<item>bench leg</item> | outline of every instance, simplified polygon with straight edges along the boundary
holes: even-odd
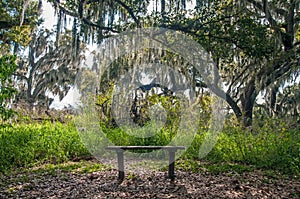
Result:
[[[173,181],[175,178],[174,170],[175,166],[175,151],[173,150],[169,150],[169,167],[168,172],[169,178]]]
[[[118,179],[119,181],[123,181],[124,179],[125,174],[124,173],[124,152],[123,150],[119,150],[118,152],[117,150],[118,165],[119,174],[118,175]]]

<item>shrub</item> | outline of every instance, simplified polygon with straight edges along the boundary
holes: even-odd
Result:
[[[77,157],[89,155],[89,153],[82,143],[75,128],[71,123],[67,124],[45,122],[42,124],[34,123],[36,124],[22,124],[10,126],[6,126],[0,129],[0,171],[16,167],[25,167],[51,161],[52,162],[63,162]]]

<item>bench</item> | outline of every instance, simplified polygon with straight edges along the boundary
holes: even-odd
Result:
[[[175,152],[178,150],[183,150],[186,148],[183,146],[109,146],[105,148],[108,150],[114,150],[117,152],[118,166],[119,173],[118,174],[118,179],[123,182],[125,174],[124,169],[124,151],[127,150],[167,150],[169,153],[169,158],[168,177],[173,181],[175,178],[174,170],[175,166]]]

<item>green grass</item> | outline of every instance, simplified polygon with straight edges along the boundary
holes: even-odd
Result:
[[[164,128],[157,133],[152,136],[143,138],[136,137],[131,135],[126,133],[123,129],[119,128],[113,128],[115,129],[108,128],[103,125],[101,128],[106,136],[113,144],[118,145],[126,146],[135,145],[139,146],[139,145],[143,146],[154,145],[161,146],[166,145],[171,141],[174,136],[174,132],[173,134],[168,128]],[[152,128],[136,128],[141,132],[136,132],[132,134],[133,135],[138,135],[142,134],[146,135],[148,133],[144,131],[149,131],[149,129],[155,129],[156,131],[157,127],[153,124]]]
[[[206,171],[214,173],[233,170],[239,172],[247,171],[253,167],[269,170],[277,170],[283,173],[299,176],[300,172],[300,134],[298,130],[289,129],[283,126],[277,125],[276,128],[271,127],[267,125],[255,129],[251,132],[243,130],[238,127],[230,126],[225,127],[221,134],[217,143],[207,156],[201,160],[212,164],[199,165],[197,162],[199,159],[199,148],[204,139],[205,132],[197,134],[191,146],[181,158],[184,163],[179,163],[181,167],[186,170],[202,172]],[[32,168],[46,163],[55,165],[61,163],[76,159],[81,159],[86,156],[90,157],[90,154],[81,141],[76,129],[72,123],[64,124],[47,122],[42,124],[22,124],[10,126],[3,126],[0,130],[0,172],[5,172],[19,168]],[[127,135],[119,129],[111,129],[105,128],[105,132],[110,139],[117,145],[163,145],[171,136],[169,131],[163,131],[152,139],[137,139]],[[94,170],[101,169],[95,165]]]
[[[24,167],[30,167],[44,163],[59,163],[74,159],[75,158],[90,155],[89,153],[82,143],[76,130],[72,124],[51,123],[47,122],[42,124],[25,124],[9,126],[5,126],[0,129],[0,172],[9,169]]]
[[[204,160],[216,163],[228,162],[244,164],[250,165],[254,165],[258,168],[269,169],[276,169],[286,173],[299,175],[300,161],[300,133],[295,130],[278,129],[276,132],[272,129],[260,129],[256,132],[250,132],[242,130],[237,127],[231,127],[229,128],[225,128],[222,134],[221,134],[217,143]],[[185,155],[188,158],[196,159],[199,155],[199,148],[204,138],[204,135],[197,135],[191,147],[190,147]]]
[[[206,161],[198,161],[190,159],[181,159],[176,162],[176,168],[180,169],[184,171],[201,172],[208,172],[212,174],[216,174],[232,172],[241,173],[245,172],[252,171],[257,168],[251,165],[248,165],[233,163],[224,162],[214,163]],[[168,167],[164,168],[167,169],[167,168]]]

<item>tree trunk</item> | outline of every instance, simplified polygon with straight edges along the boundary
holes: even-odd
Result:
[[[271,86],[269,90],[266,92],[268,92],[267,95],[267,99],[268,101],[266,103],[268,107],[267,106],[269,114],[272,117],[277,114],[276,107],[277,95],[279,87],[280,86],[274,85],[272,86]]]
[[[237,117],[240,122],[242,115],[242,114],[241,110],[238,105],[237,102],[234,101],[229,94],[226,94],[226,101],[230,106],[234,112],[235,116]]]
[[[217,86],[211,86],[210,88],[214,94],[215,94],[219,97],[220,97],[226,101],[227,102],[234,112],[235,116],[237,117],[238,121],[241,121],[241,119],[243,115],[241,110],[236,101],[231,97],[229,93],[226,93],[221,89]]]
[[[245,90],[241,97],[242,114],[241,123],[244,129],[245,128],[252,126],[253,113],[253,109],[257,94],[256,93],[255,87],[254,80],[252,80],[245,89]]]
[[[241,123],[244,129],[245,128],[252,126],[253,112],[253,106],[251,100],[247,99],[246,99],[243,104],[242,107],[242,112],[243,112]]]

